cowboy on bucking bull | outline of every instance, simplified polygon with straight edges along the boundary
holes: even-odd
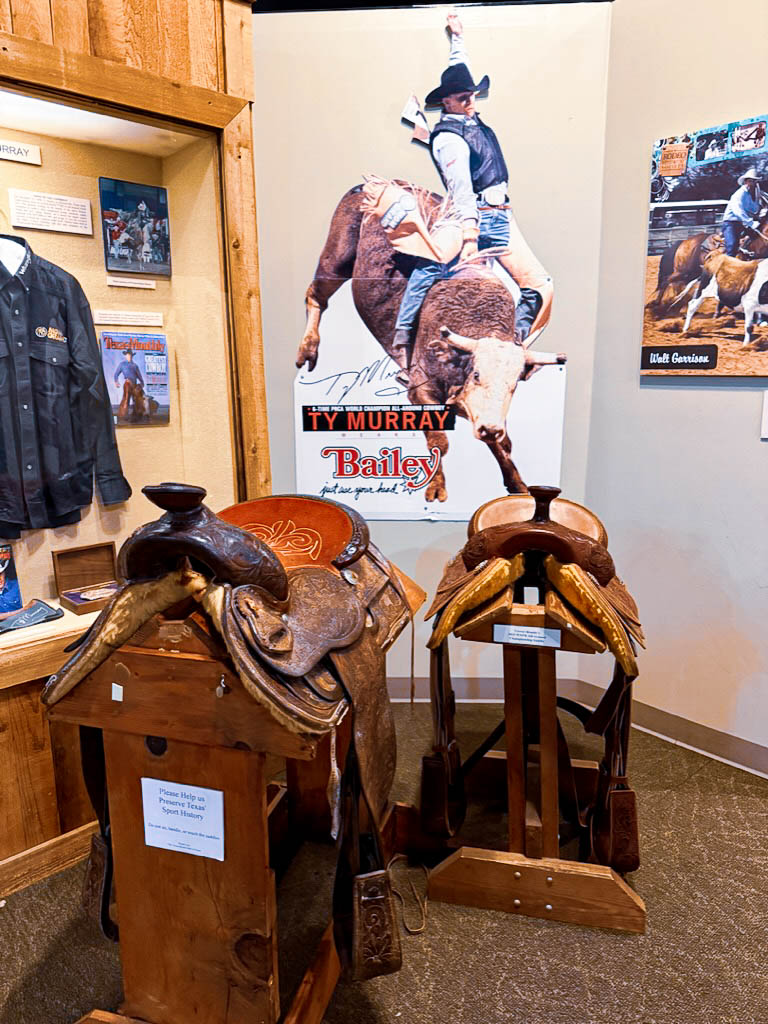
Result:
[[[517,224],[507,195],[508,171],[497,137],[490,127],[481,120],[475,109],[475,94],[487,91],[490,83],[487,74],[478,84],[473,81],[464,44],[462,23],[457,15],[449,14],[446,21],[451,40],[449,67],[442,73],[440,85],[428,94],[424,102],[427,107],[442,106],[442,114],[429,139],[432,155],[445,186],[462,222],[462,245],[459,254],[447,264],[420,258],[409,278],[399,309],[392,346],[392,356],[401,368],[400,381],[407,383],[413,343],[413,328],[426,295],[436,281],[451,277],[459,266],[477,257],[482,250],[499,247],[494,254],[520,290],[515,323],[520,342],[526,347],[530,346],[549,321],[553,292],[552,279],[527,244]]]

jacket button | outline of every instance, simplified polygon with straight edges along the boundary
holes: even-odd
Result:
[[[26,470],[29,471],[33,470],[32,469],[32,465],[31,464],[27,464],[26,466]]]
[[[55,363],[57,362],[57,358],[56,357],[52,357],[52,362]]]
[[[28,410],[28,404],[23,404],[22,407],[24,411]]]

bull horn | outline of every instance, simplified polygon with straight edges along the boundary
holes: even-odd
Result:
[[[538,353],[527,351],[525,357],[527,366],[538,366],[560,364],[564,364],[567,360],[567,355],[564,353]]]
[[[460,350],[465,351],[470,353],[474,352],[477,345],[477,341],[454,333],[447,326],[443,325],[440,329],[440,334],[455,347]]]

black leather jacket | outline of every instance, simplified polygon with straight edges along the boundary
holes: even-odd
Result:
[[[132,490],[123,476],[116,443],[113,419],[90,309],[82,288],[72,275],[34,254],[23,238],[12,239],[26,246],[26,256],[14,276],[0,263],[0,538],[16,538],[21,530],[64,525],[79,520],[80,510],[92,502],[94,470],[100,497],[106,505],[127,500]]]

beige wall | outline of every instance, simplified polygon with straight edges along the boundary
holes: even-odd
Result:
[[[409,130],[400,124],[400,113],[411,90],[423,96],[437,83],[448,58],[444,7],[406,11],[324,12],[290,15],[260,15],[254,19],[255,112],[254,125],[265,355],[274,491],[295,489],[292,396],[295,352],[304,327],[303,297],[324,242],[332,213],[341,195],[368,171],[442,188],[427,150],[410,142]],[[555,279],[556,297],[552,321],[538,348],[569,353],[563,483],[566,494],[580,500],[585,488],[596,316],[607,49],[610,14],[609,4],[580,4],[567,6],[463,8],[461,14],[474,75],[490,74],[491,90],[478,108],[500,137],[510,171],[510,190],[521,227]],[[371,523],[372,535],[383,551],[424,586],[433,591],[444,564],[464,541],[464,523]],[[466,643],[456,651],[454,672],[471,678],[500,675],[500,651]],[[404,637],[389,657],[391,675],[406,676],[409,663],[408,639]],[[427,625],[419,622],[416,634],[416,674],[427,675]],[[458,687],[469,696],[479,696],[478,682]]]
[[[606,523],[619,569],[637,596],[648,637],[648,652],[641,657],[637,699],[674,714],[762,745],[768,744],[768,534],[768,444],[759,440],[761,394],[754,381],[743,387],[733,380],[696,385],[674,381],[640,385],[638,375],[642,310],[650,146],[654,139],[762,113],[768,108],[765,72],[768,8],[764,0],[745,0],[734,6],[711,0],[614,0],[609,71],[599,309],[586,498]],[[597,659],[582,658],[582,678],[596,680],[606,672]]]
[[[22,235],[35,252],[72,273],[81,283],[93,308],[162,311],[169,346],[171,375],[171,423],[167,426],[118,428],[117,435],[123,470],[135,493],[128,503],[105,509],[96,498],[80,524],[55,530],[25,532],[14,548],[24,599],[55,594],[50,550],[114,539],[118,546],[135,527],[160,514],[141,494],[142,485],[168,480],[198,483],[207,488],[211,506],[218,509],[234,501],[234,477],[230,417],[225,307],[220,260],[221,225],[216,180],[217,159],[215,141],[201,138],[165,160],[99,146],[1,129],[3,137],[41,145],[43,164],[39,167],[0,161],[0,233]],[[107,286],[100,226],[98,179],[99,175],[166,186],[169,191],[173,277],[158,279],[155,291]],[[26,188],[90,199],[95,230],[93,237],[11,228],[8,217],[8,187]]]

